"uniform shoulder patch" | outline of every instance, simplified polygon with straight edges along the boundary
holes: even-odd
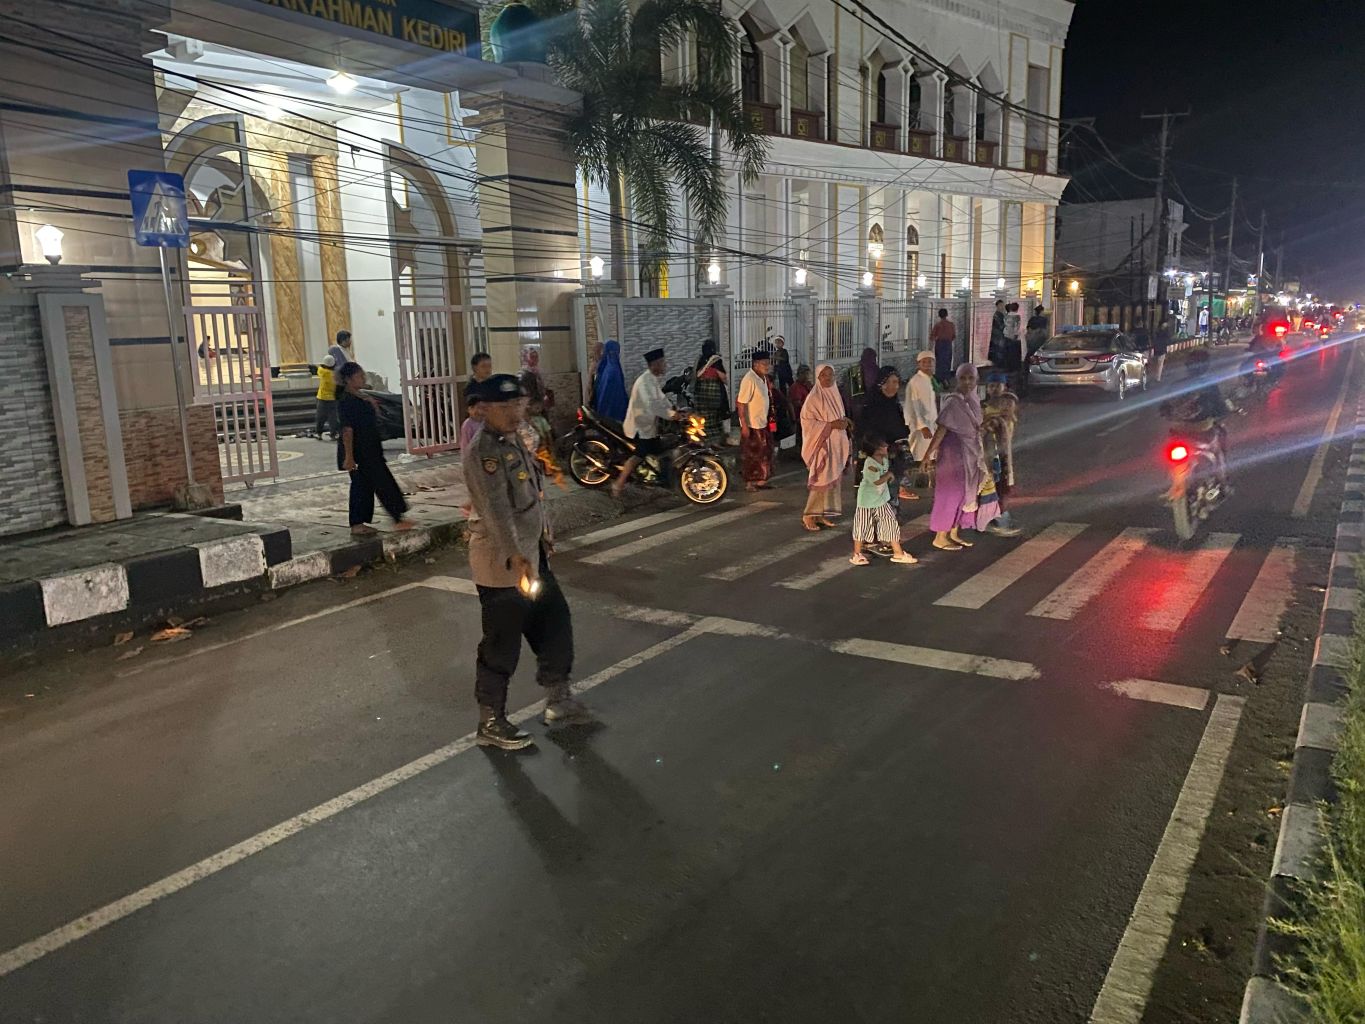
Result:
[[[499,461],[495,458],[486,458],[482,460],[482,466],[486,473],[491,474],[496,473],[499,468]]]

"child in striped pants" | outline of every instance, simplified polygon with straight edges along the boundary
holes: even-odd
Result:
[[[889,544],[893,553],[891,561],[898,564],[915,564],[917,559],[903,550],[900,541],[900,526],[890,502],[889,482],[894,478],[890,466],[888,443],[882,438],[867,438],[860,445],[863,461],[857,493],[857,506],[853,526],[854,553],[850,559],[851,564],[861,566],[870,564],[863,550],[865,544]]]

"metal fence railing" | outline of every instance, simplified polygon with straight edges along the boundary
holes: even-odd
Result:
[[[857,334],[858,306],[854,300],[820,300],[814,303],[816,340],[814,360],[818,362],[851,360],[856,358],[862,346],[870,343],[871,339],[858,339]]]

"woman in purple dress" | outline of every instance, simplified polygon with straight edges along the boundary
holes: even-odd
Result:
[[[944,396],[939,413],[936,431],[923,460],[926,465],[937,456],[934,496],[929,525],[934,534],[933,547],[942,550],[959,550],[973,545],[960,535],[960,528],[974,528],[982,480],[982,409],[977,394],[978,374],[974,365],[966,362],[957,368],[956,390]]]

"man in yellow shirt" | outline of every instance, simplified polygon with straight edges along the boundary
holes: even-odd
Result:
[[[335,440],[338,435],[338,418],[336,394],[336,386],[334,374],[335,358],[329,354],[322,359],[317,370],[318,384],[316,395],[315,426],[315,437],[319,440],[328,440],[324,435],[325,426],[331,439]]]

